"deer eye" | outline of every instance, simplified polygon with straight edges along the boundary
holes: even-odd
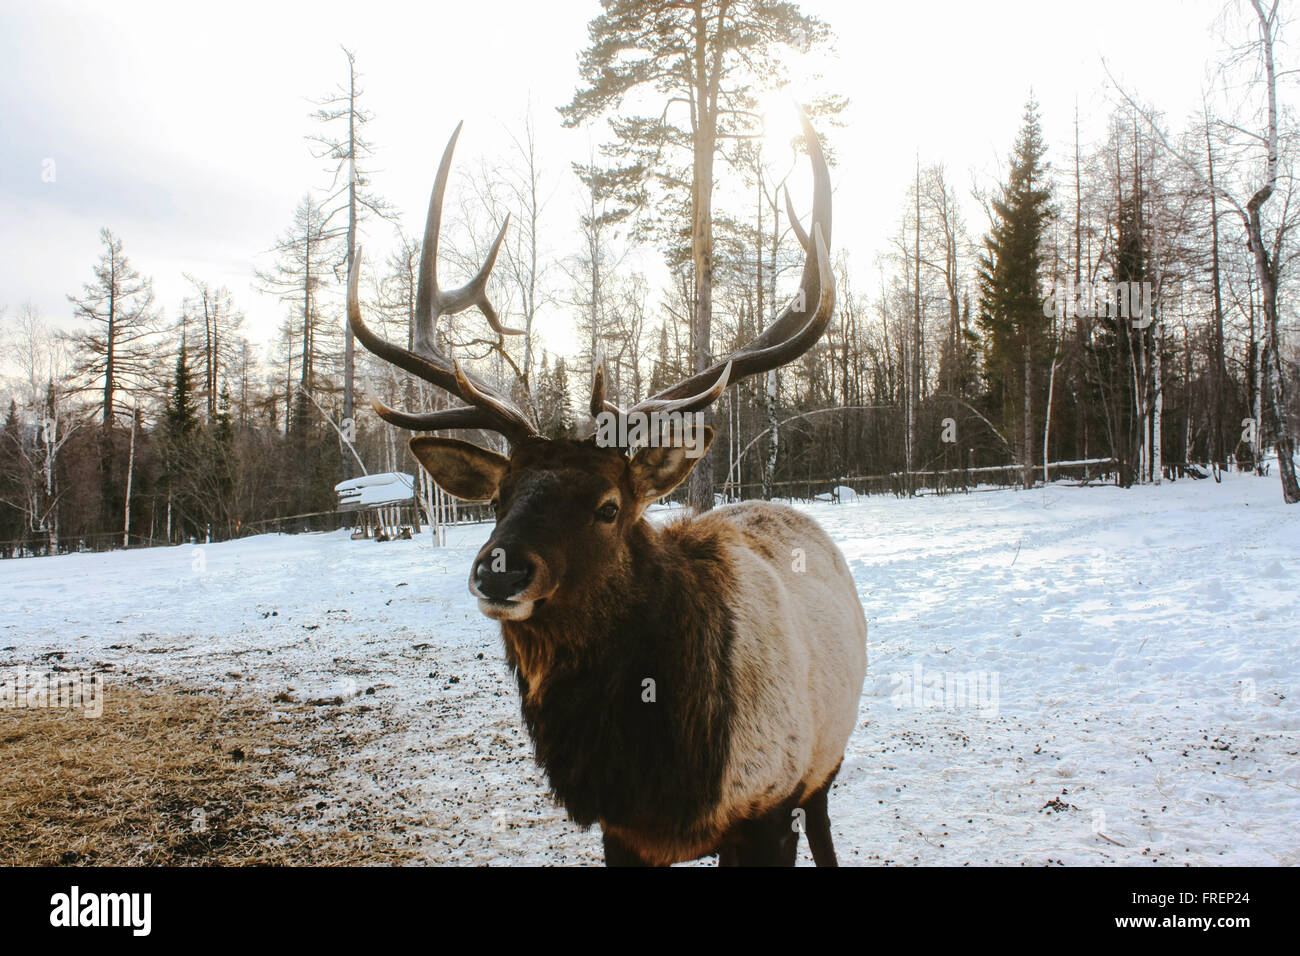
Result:
[[[613,502],[607,502],[598,509],[596,513],[597,518],[604,522],[613,522],[618,514],[618,506]]]

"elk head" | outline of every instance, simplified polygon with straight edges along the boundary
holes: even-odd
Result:
[[[683,481],[712,441],[712,431],[698,422],[698,415],[734,383],[790,362],[808,350],[824,332],[834,307],[834,288],[827,248],[831,230],[830,181],[818,137],[805,118],[803,124],[814,175],[814,205],[810,230],[803,231],[786,195],[787,214],[806,257],[798,293],[761,335],[731,355],[624,411],[605,397],[604,369],[597,368],[590,403],[591,415],[615,426],[584,440],[541,438],[530,418],[505,395],[477,379],[437,349],[434,338],[435,319],[477,306],[497,335],[519,334],[501,324],[486,294],[486,284],[506,230],[504,223],[479,273],[463,287],[447,293],[437,285],[437,253],[443,196],[460,125],[450,139],[439,166],[429,207],[420,263],[413,350],[400,348],[376,336],[363,322],[358,295],[360,248],[349,272],[348,319],[354,334],[370,352],[463,400],[462,406],[417,415],[371,403],[384,421],[411,430],[481,429],[500,432],[512,446],[509,457],[458,439],[423,436],[410,438],[409,449],[440,487],[460,500],[493,502],[497,524],[471,568],[469,586],[486,616],[505,621],[525,621],[547,607],[553,610],[591,602],[595,589],[628,579],[635,542],[652,533],[643,519],[644,510]]]

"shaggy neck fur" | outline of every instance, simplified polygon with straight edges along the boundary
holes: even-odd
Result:
[[[502,623],[508,663],[518,675],[524,719],[554,793],[574,820],[584,826],[599,822],[667,836],[690,833],[718,800],[729,749],[733,707],[729,661],[734,629],[727,602],[731,569],[718,539],[685,522],[658,531],[641,519],[629,532],[627,552],[619,567],[595,570],[590,585],[564,603],[550,601],[527,621]]]

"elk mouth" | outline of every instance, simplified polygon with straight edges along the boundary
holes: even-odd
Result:
[[[486,616],[495,620],[508,621],[522,621],[531,616],[537,602],[527,599],[495,599],[476,594],[480,611]]]

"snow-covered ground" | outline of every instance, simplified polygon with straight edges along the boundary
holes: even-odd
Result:
[[[1295,687],[1300,661],[1295,598],[1300,576],[1300,508],[1283,506],[1277,479],[1234,477],[1135,489],[1065,487],[903,500],[885,497],[807,507],[838,541],[853,568],[870,628],[869,669],[858,724],[830,804],[841,862],[948,864],[1300,864],[1300,724]],[[504,668],[496,625],[481,616],[465,587],[469,561],[487,531],[479,526],[453,530],[449,549],[435,550],[427,534],[414,541],[352,541],[346,533],[260,537],[222,544],[0,562],[0,667],[40,663],[60,651],[64,667],[109,667],[105,712],[110,715],[113,679],[152,677],[261,698],[274,718],[293,722],[305,709],[328,715],[299,758],[315,777],[329,779],[321,825],[346,826],[350,808],[378,808],[431,863],[593,863],[601,861],[598,831],[580,831],[548,800],[519,719],[514,683]]]

